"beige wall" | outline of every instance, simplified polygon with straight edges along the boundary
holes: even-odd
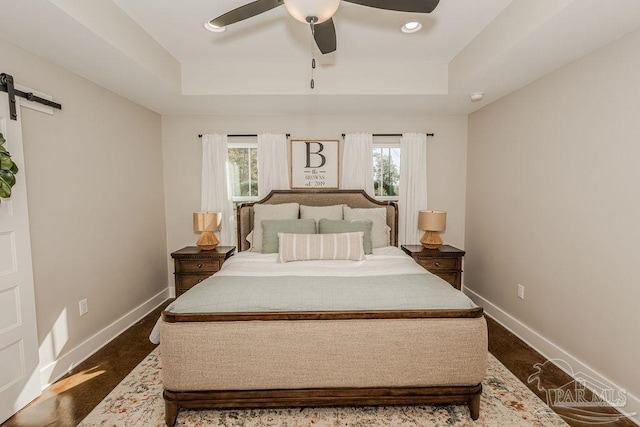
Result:
[[[0,40],[0,70],[14,76],[17,83],[50,94],[63,105],[63,110],[50,115],[22,108],[22,120],[39,339],[41,346],[41,364],[46,365],[59,359],[115,321],[167,288],[166,242],[163,187],[160,116],[10,44]],[[79,317],[78,301],[88,298],[89,313]],[[78,362],[64,359],[66,364]]]
[[[549,349],[555,345],[636,396],[640,396],[640,370],[637,363],[640,350],[640,271],[637,267],[640,237],[640,189],[640,125],[640,31],[583,58],[478,111],[469,117],[466,233],[465,285],[509,315],[549,342]],[[525,284],[525,300],[516,298],[516,283]]]
[[[168,248],[170,252],[187,245],[194,245],[198,236],[192,232],[191,214],[200,208],[201,144],[197,134],[208,133],[291,133],[291,139],[315,138],[320,139],[341,139],[341,134],[351,132],[396,133],[418,131],[435,133],[435,138],[428,138],[428,204],[430,208],[446,210],[448,214],[447,231],[442,235],[445,242],[460,247],[464,244],[465,181],[467,124],[466,116],[410,116],[306,115],[292,116],[265,115],[261,116],[163,116],[162,124],[167,222]]]

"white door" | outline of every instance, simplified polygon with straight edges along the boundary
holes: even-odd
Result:
[[[3,146],[8,150],[19,169],[10,199],[1,199],[0,204],[0,424],[39,395],[41,391],[34,293],[27,200],[20,114],[18,106],[18,121],[10,120],[7,94],[0,91],[0,130],[7,141]]]

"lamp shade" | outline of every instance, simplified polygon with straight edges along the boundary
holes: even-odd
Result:
[[[197,212],[193,214],[193,226],[194,232],[199,232],[210,231],[214,232],[220,229],[221,216],[221,212]]]
[[[423,211],[419,211],[418,228],[422,230],[429,231],[444,231],[446,228],[446,212],[443,211],[425,210]]]
[[[327,21],[335,14],[340,4],[340,0],[284,0],[285,7],[292,16],[297,20],[304,23],[307,23],[307,17],[314,17],[318,18],[317,24]]]

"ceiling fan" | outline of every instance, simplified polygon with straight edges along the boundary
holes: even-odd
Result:
[[[210,21],[211,25],[215,27],[223,27],[252,17],[268,11],[284,4],[290,14],[299,21],[310,25],[313,37],[320,51],[324,54],[330,53],[336,50],[336,37],[335,28],[332,17],[337,10],[341,0],[257,0],[230,11]],[[440,0],[342,0],[347,2],[375,8],[404,12],[429,13],[435,9]]]

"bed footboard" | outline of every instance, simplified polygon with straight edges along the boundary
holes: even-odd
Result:
[[[161,327],[161,353],[167,424],[172,426],[180,408],[218,408],[430,404],[440,403],[469,405],[472,419],[478,419],[482,379],[486,371],[487,343],[486,322],[480,309],[466,310],[461,318],[448,311],[438,318],[433,311],[425,312],[424,317],[392,318],[357,318],[344,314],[346,318],[338,320],[314,315],[315,320],[253,319],[250,315],[234,314],[224,322],[195,317],[188,321],[176,321],[167,316]]]

